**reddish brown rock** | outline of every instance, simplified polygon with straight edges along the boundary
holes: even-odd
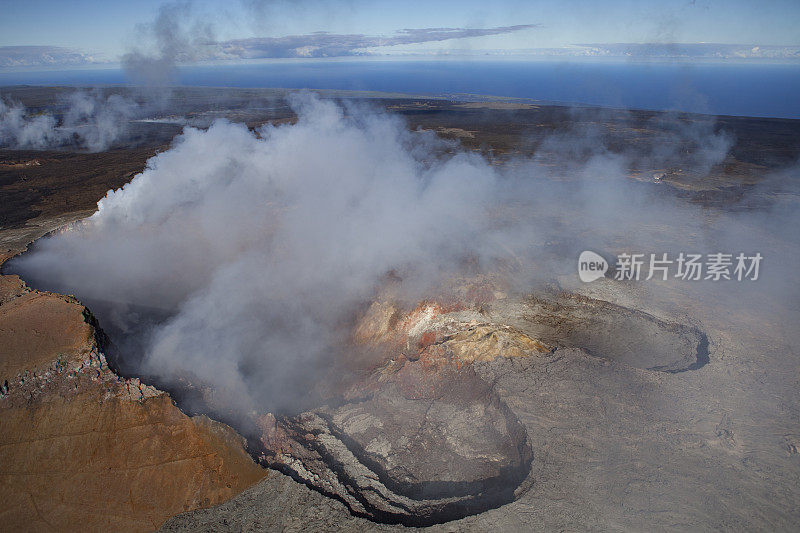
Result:
[[[0,378],[8,379],[23,371],[34,371],[50,364],[54,360],[62,354],[81,353],[92,346],[94,330],[86,321],[83,315],[83,307],[72,298],[31,290],[24,286],[17,276],[0,276]]]
[[[169,396],[136,380],[121,379],[108,368],[90,314],[73,298],[30,290],[14,276],[1,276],[0,281],[0,489],[0,512],[5,530],[151,531],[177,513],[221,503],[255,483],[267,473],[246,454],[243,440],[231,428],[203,417],[189,418],[176,407]]]

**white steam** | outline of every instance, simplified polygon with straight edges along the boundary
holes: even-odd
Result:
[[[486,209],[497,199],[497,175],[483,158],[462,153],[437,162],[435,137],[407,131],[397,120],[387,116],[359,113],[348,119],[337,105],[306,96],[293,102],[300,118],[296,125],[263,128],[256,136],[244,126],[220,120],[206,131],[188,128],[175,142],[173,148],[151,159],[146,170],[121,189],[111,192],[99,202],[99,210],[78,229],[41,242],[36,251],[21,258],[19,266],[30,278],[39,278],[80,295],[86,301],[103,300],[176,314],[153,331],[146,346],[145,372],[163,376],[191,377],[247,403],[295,401],[295,384],[321,365],[328,365],[338,326],[353,307],[368,299],[381,279],[393,268],[418,286],[430,285],[491,240]],[[121,312],[121,328],[130,327],[131,315]]]
[[[129,98],[116,94],[105,96],[98,92],[77,91],[68,95],[63,102],[63,112],[58,116],[51,113],[33,113],[17,102],[7,101],[0,96],[0,147],[41,150],[65,147],[76,147],[93,152],[104,151],[126,134],[129,120],[139,113],[139,106]]]
[[[179,63],[191,63],[203,59],[211,59],[214,55],[208,55],[207,49],[215,39],[212,25],[208,20],[210,16],[195,16],[193,12],[193,2],[184,0],[162,3],[154,20],[148,23],[137,25],[136,43],[122,58],[122,65],[129,78],[139,85],[150,87],[163,87],[174,85],[177,77],[177,67]]]
[[[145,171],[100,201],[98,212],[74,229],[40,241],[32,251],[11,262],[26,281],[45,282],[48,289],[75,294],[99,313],[104,329],[135,333],[143,359],[136,372],[168,384],[178,381],[212,385],[216,404],[242,412],[297,408],[319,376],[341,363],[336,350],[351,318],[391,274],[402,279],[402,294],[410,300],[435,294],[442,282],[468,268],[491,269],[499,264],[520,264],[515,281],[528,291],[532,279],[574,275],[577,253],[585,248],[601,252],[760,251],[776,263],[763,236],[779,220],[796,220],[773,214],[744,221],[718,213],[707,216],[700,207],[678,202],[656,185],[631,184],[627,174],[633,163],[626,154],[611,154],[594,135],[554,138],[542,145],[561,161],[514,161],[503,170],[432,135],[408,131],[398,117],[335,105],[308,95],[291,98],[299,120],[293,125],[266,126],[254,134],[242,125],[219,120],[207,130],[187,128],[170,149],[151,159]],[[686,161],[702,168],[724,159],[728,141],[700,138],[699,151]],[[589,147],[580,164],[570,165],[571,148]],[[769,306],[788,293],[783,284],[768,292]],[[644,150],[657,165],[665,156]],[[723,286],[725,294],[739,295],[731,284]],[[568,167],[572,180],[563,180],[559,172]],[[691,130],[676,139],[692,138]]]

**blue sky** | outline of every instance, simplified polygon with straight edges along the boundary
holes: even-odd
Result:
[[[389,48],[409,51],[478,49],[511,50],[538,48],[556,48],[578,43],[686,43],[705,42],[800,46],[800,0],[656,1],[521,0],[487,1],[303,0],[296,2],[276,0],[195,0],[191,9],[193,20],[212,24],[214,38],[221,41],[262,37],[278,37],[324,31],[336,34],[363,34],[371,36],[388,36],[404,28],[489,28],[531,24],[537,27],[500,32],[488,36],[409,43]],[[0,47],[35,45],[65,47],[99,55],[108,60],[115,60],[141,40],[135,26],[153,21],[163,1],[147,0],[118,2],[94,0],[36,0],[18,1],[0,0]]]

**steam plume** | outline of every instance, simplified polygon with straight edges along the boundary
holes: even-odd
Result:
[[[255,134],[243,126],[219,120],[206,131],[187,128],[170,149],[149,160],[147,169],[122,188],[108,193],[98,204],[98,212],[79,226],[48,239],[12,263],[28,281],[46,280],[47,288],[76,294],[91,306],[105,307],[103,325],[123,332],[138,331],[144,358],[137,372],[168,382],[185,381],[211,384],[222,404],[241,412],[298,408],[315,377],[337,363],[337,344],[347,317],[370,299],[390,271],[400,274],[403,294],[412,302],[471,264],[487,270],[511,256],[530,268],[517,271],[516,281],[525,289],[535,280],[574,273],[576,253],[584,248],[619,251],[620,244],[644,251],[670,251],[676,245],[707,249],[709,240],[735,234],[739,252],[745,240],[756,243],[758,234],[731,218],[722,232],[710,229],[701,208],[655,198],[630,187],[626,173],[631,160],[598,147],[571,170],[578,184],[554,180],[557,171],[535,160],[517,162],[504,171],[433,136],[407,130],[398,118],[355,108],[345,109],[305,94],[291,98],[299,119],[295,125],[267,126]],[[708,142],[700,162],[722,160],[725,142]],[[591,138],[554,139],[545,144],[552,151],[566,151],[567,144],[592,143]],[[565,246],[568,260],[547,254],[552,242]]]
[[[67,146],[80,148],[95,152],[105,150],[126,133],[128,121],[139,113],[139,106],[133,101],[123,96],[115,94],[104,96],[98,91],[91,92],[77,91],[66,96],[64,103],[65,109],[60,118],[50,113],[32,114],[20,103],[7,101],[0,97],[0,146],[21,149],[49,149]]]
[[[206,131],[187,129],[170,150],[151,159],[146,170],[129,184],[100,200],[98,212],[76,231],[47,240],[35,254],[21,260],[20,267],[32,276],[81,294],[88,301],[99,299],[164,310],[173,317],[152,331],[146,344],[146,370],[161,376],[187,376],[217,385],[219,391],[235,391],[244,405],[297,401],[286,388],[328,358],[342,315],[367,298],[388,270],[400,269],[419,284],[431,284],[474,247],[470,243],[486,243],[487,224],[483,212],[493,198],[497,177],[484,159],[463,153],[431,164],[434,139],[406,131],[394,118],[368,114],[347,118],[336,104],[307,97],[293,100],[300,118],[295,126],[267,127],[254,136],[245,126],[219,121]],[[132,327],[133,316],[122,314],[121,327]]]
[[[132,49],[122,57],[122,65],[126,73],[135,83],[149,87],[163,87],[175,84],[177,73],[177,63],[182,62],[193,62],[205,57],[204,46],[213,42],[214,38],[212,26],[209,22],[203,21],[192,16],[192,1],[177,1],[162,4],[156,17],[152,22],[138,26],[138,45]]]

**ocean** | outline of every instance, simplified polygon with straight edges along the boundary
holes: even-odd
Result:
[[[191,86],[274,87],[398,92],[419,95],[437,95],[469,94],[524,98],[556,103],[583,104],[619,108],[671,110],[726,115],[800,118],[800,63],[734,62],[656,62],[597,60],[527,60],[487,58],[483,59],[379,59],[275,60],[258,63],[187,66],[179,68],[178,83]],[[114,85],[127,83],[121,68],[94,68],[78,70],[0,71],[0,85]]]

